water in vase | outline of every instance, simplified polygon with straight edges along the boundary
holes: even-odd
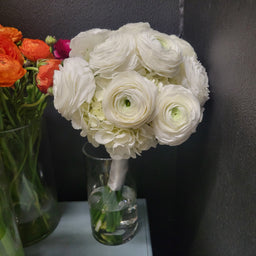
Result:
[[[104,244],[113,245],[121,244],[125,242],[130,240],[134,235],[137,229],[138,223],[137,207],[136,198],[136,194],[134,190],[128,186],[124,186],[120,191],[111,191],[107,186],[103,186],[95,189],[90,195],[88,200],[90,208],[91,221],[92,231],[95,239]]]

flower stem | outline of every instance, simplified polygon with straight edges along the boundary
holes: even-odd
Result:
[[[34,222],[34,228],[50,232],[51,224],[48,220],[49,217],[45,213],[42,205],[46,202],[51,199],[47,189],[42,183],[37,170],[38,156],[40,147],[41,135],[41,122],[36,121],[25,127],[16,131],[12,131],[3,134],[4,136],[0,141],[0,147],[4,157],[6,169],[12,173],[8,174],[10,180],[10,184],[9,188],[11,192],[14,207],[17,218],[19,219],[21,215],[28,214],[32,214],[36,216],[34,220],[26,224],[32,226]],[[27,239],[28,234],[24,235],[21,230],[21,236],[23,235],[22,239]],[[22,229],[25,225],[21,220],[19,227]],[[20,166],[16,166],[18,162]],[[10,141],[11,145],[8,145]]]
[[[25,67],[26,70],[29,70],[38,72],[38,68],[34,67]]]
[[[13,214],[10,211],[10,205],[8,200],[6,196],[6,191],[0,187],[0,206],[1,204],[0,213],[0,255],[8,255],[23,256],[24,254],[22,248],[21,243],[19,239],[18,233],[16,229],[16,223],[15,223]],[[0,175],[2,179],[2,174],[0,174]]]
[[[4,93],[5,92],[1,93],[0,92],[1,100],[2,104],[5,112],[9,119],[9,120],[13,126],[14,128],[16,125],[13,118],[12,117],[7,106]]]
[[[94,230],[94,234],[98,237],[101,242],[108,244],[119,244],[121,239],[122,239],[120,235],[115,235],[114,232],[119,228],[122,218],[122,210],[119,204],[123,199],[122,190],[116,191],[112,191],[108,186],[104,186],[103,189],[97,192],[97,197],[99,197],[99,201],[95,204],[90,205],[90,211],[92,226]]]
[[[32,107],[39,105],[40,103],[44,101],[44,99],[49,95],[47,94],[42,94],[40,98],[36,102],[29,104],[30,103],[26,103],[22,105],[21,105],[20,109],[27,107],[29,108]]]
[[[1,153],[5,156],[3,157],[8,157],[6,158],[9,160],[5,161],[11,164],[10,170],[12,170],[14,174],[15,172],[16,174],[17,169],[16,162],[11,152],[6,144],[6,142],[4,138],[1,138],[1,147],[3,148],[3,152]]]
[[[3,247],[4,253],[3,255],[17,255],[16,252],[17,254],[15,247],[15,241],[13,239],[12,235],[10,231],[7,227],[3,227],[3,225],[0,226],[1,230],[0,233],[4,232],[4,234],[2,238],[0,238],[0,253],[2,252],[1,247]],[[1,229],[5,229],[6,230],[3,230]]]

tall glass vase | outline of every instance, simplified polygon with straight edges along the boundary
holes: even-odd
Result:
[[[27,246],[36,242],[42,239],[52,232],[58,224],[60,215],[58,210],[56,197],[54,191],[53,174],[39,162],[39,157],[42,133],[40,121],[34,121],[29,125],[6,131],[0,132],[0,148],[2,155],[5,172],[8,180],[8,189],[10,193],[18,227],[23,246]],[[47,154],[43,155],[46,159]]]
[[[85,156],[86,170],[88,179],[87,184],[88,200],[90,211],[92,234],[96,240],[106,245],[116,245],[124,243],[130,240],[135,235],[138,225],[138,221],[135,184],[130,175],[128,163],[128,160],[120,160],[120,161],[111,159],[103,146],[95,148],[90,144],[86,143],[83,148],[83,152]]]
[[[15,216],[14,216],[8,191],[8,183],[5,178],[2,162],[1,155],[0,153],[0,256],[24,256],[24,252],[18,231],[15,220]]]

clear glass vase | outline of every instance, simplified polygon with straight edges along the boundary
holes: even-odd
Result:
[[[5,178],[4,171],[2,163],[1,154],[0,155],[0,256],[24,256],[24,252],[18,231],[15,220],[15,216],[14,216],[8,191],[8,183]]]
[[[135,183],[130,174],[130,172],[123,172],[122,168],[128,168],[128,160],[122,160],[122,164],[113,172],[112,168],[116,161],[111,159],[103,146],[93,147],[90,143],[86,143],[82,150],[85,156],[86,169],[87,175],[87,186],[88,200],[90,211],[92,234],[96,240],[106,245],[116,245],[124,243],[130,240],[135,235],[138,225],[138,220]],[[113,184],[115,185],[113,190]]]
[[[57,204],[54,182],[54,177],[52,172],[49,168],[49,155],[46,149],[42,154],[41,140],[42,136],[41,121],[33,121],[30,125],[6,131],[0,132],[0,147],[6,176],[8,180],[8,186],[20,236],[23,246],[28,246],[44,238],[52,232],[59,222],[60,216]],[[48,161],[48,166],[42,165],[40,161],[40,155]]]

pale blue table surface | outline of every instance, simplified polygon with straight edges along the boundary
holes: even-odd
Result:
[[[91,232],[89,210],[87,202],[65,202],[59,203],[62,214],[59,224],[52,234],[43,240],[31,246],[25,248],[25,255],[28,256],[137,256],[152,256],[152,251],[149,228],[146,201],[145,199],[138,199],[137,202],[138,206],[139,224],[137,233],[133,239],[124,244],[115,246],[106,246],[96,241],[93,237]]]

